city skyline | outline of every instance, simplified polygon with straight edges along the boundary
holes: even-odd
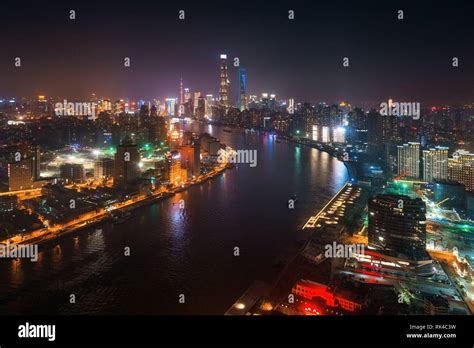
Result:
[[[176,87],[182,77],[187,87],[205,94],[218,95],[218,73],[219,54],[226,53],[229,61],[230,101],[235,105],[238,94],[239,67],[234,67],[232,62],[235,57],[248,74],[248,89],[251,94],[273,93],[279,96],[309,102],[350,100],[357,104],[375,103],[391,98],[395,100],[414,100],[424,103],[459,104],[472,102],[471,80],[474,75],[473,49],[468,40],[472,30],[468,23],[467,12],[453,6],[448,9],[434,5],[401,3],[398,9],[392,5],[369,6],[367,2],[359,6],[344,4],[345,12],[339,10],[340,3],[317,5],[304,2],[289,3],[281,2],[270,8],[259,1],[252,7],[243,3],[224,10],[212,5],[210,9],[183,2],[184,19],[179,19],[180,8],[166,4],[158,9],[149,4],[133,7],[112,7],[107,3],[100,4],[94,13],[85,5],[70,6],[36,5],[27,9],[11,6],[8,16],[0,16],[2,29],[11,29],[0,59],[0,96],[30,97],[41,95],[87,98],[92,93],[113,98],[152,99],[158,96],[177,96]],[[28,26],[13,23],[18,16],[28,22]],[[22,58],[21,67],[14,67],[15,57]],[[124,57],[130,58],[130,67],[123,66]],[[69,11],[74,7],[75,19],[69,19]],[[91,27],[101,31],[99,35],[90,33]],[[343,67],[343,58],[349,58],[349,66]],[[458,58],[458,67],[453,67],[453,57]],[[220,29],[212,30],[209,36],[208,24]],[[403,10],[403,19],[398,19],[398,10]],[[263,11],[265,17],[251,15]],[[294,19],[289,19],[289,11],[294,11]],[[35,27],[40,25],[43,30],[36,32]],[[204,24],[195,29],[196,22]],[[445,47],[441,53],[437,46]],[[160,35],[166,29],[168,35]],[[129,26],[138,27],[130,31]],[[371,30],[380,26],[381,30]]]

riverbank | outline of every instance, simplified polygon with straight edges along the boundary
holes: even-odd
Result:
[[[283,298],[288,297],[288,289],[299,280],[299,275],[307,269],[307,265],[301,262],[304,257],[304,252],[313,237],[318,237],[314,234],[320,232],[317,225],[321,217],[330,215],[327,213],[332,210],[339,200],[346,200],[346,196],[356,187],[347,181],[338,192],[318,211],[311,215],[303,226],[299,230],[301,235],[296,244],[286,249],[284,258],[280,258],[274,266],[278,268],[271,281],[267,283],[259,280],[255,281],[243,294],[238,300],[227,309],[224,315],[246,315],[247,313],[261,315],[269,314],[256,304],[263,303],[264,300],[271,304],[270,308],[281,302]],[[248,296],[250,292],[253,296]]]
[[[344,160],[344,152],[335,149],[331,146],[326,143],[315,141],[310,139],[283,134],[278,132],[260,129],[251,129],[219,123],[213,122],[203,122],[204,124],[221,126],[223,127],[246,132],[257,132],[257,134],[263,133],[265,135],[275,135],[277,139],[281,139],[295,144],[302,145],[317,149],[324,152],[328,153],[332,157],[336,158],[344,164],[353,182],[357,181],[359,176],[359,170],[356,161]]]
[[[100,224],[108,221],[111,217],[109,213],[104,211],[98,216],[75,224],[56,231],[47,231],[40,235],[34,235],[29,238],[25,237],[18,243],[8,243],[11,244],[36,244],[42,246],[54,241],[81,231],[87,228],[93,228]],[[168,191],[162,190],[150,196],[146,196],[142,199],[136,200],[115,209],[113,211],[129,212],[158,202],[174,196],[175,194],[186,190],[193,186],[199,185],[221,174],[226,170],[233,167],[229,165],[218,167],[199,180],[179,187],[176,187]],[[36,231],[30,233],[33,234],[38,232]],[[2,241],[2,243],[6,243],[6,241]]]

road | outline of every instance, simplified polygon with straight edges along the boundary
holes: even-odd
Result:
[[[83,214],[68,223],[61,224],[57,224],[36,230],[25,234],[19,235],[0,241],[0,244],[25,244],[42,242],[56,238],[59,236],[96,223],[109,216],[110,212],[105,210],[103,207],[95,211],[91,211]],[[162,186],[157,189],[150,195],[143,195],[136,196],[126,201],[113,204],[113,210],[119,210],[128,208],[136,205],[142,203],[150,202],[162,197],[163,193],[175,193],[180,190],[186,189],[192,184],[198,184],[224,171],[228,167],[224,164],[222,164],[205,175],[201,175],[193,181],[188,183],[184,187],[179,186],[168,189]],[[25,193],[21,190],[20,194]]]

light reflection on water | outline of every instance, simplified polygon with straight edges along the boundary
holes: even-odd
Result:
[[[267,278],[277,257],[295,241],[299,227],[339,189],[347,179],[347,171],[342,163],[318,150],[285,142],[277,143],[269,136],[250,134],[235,130],[231,133],[223,132],[221,127],[192,124],[193,129],[207,131],[235,149],[254,149],[258,151],[256,168],[252,168],[247,164],[242,164],[220,176],[153,205],[136,210],[133,218],[119,225],[104,224],[101,231],[82,231],[76,236],[67,236],[41,251],[37,264],[23,259],[16,267],[11,260],[0,260],[0,313],[105,313],[150,314],[222,314],[254,280]],[[295,193],[299,199],[293,212],[287,208],[287,202]],[[70,292],[75,294],[79,302],[73,306],[66,302]],[[176,299],[179,293],[186,293],[186,305],[179,305]],[[233,256],[234,246],[239,246],[242,255],[237,258]],[[180,199],[185,200],[185,210],[181,211],[178,205]],[[131,257],[124,256],[124,247],[130,247]]]

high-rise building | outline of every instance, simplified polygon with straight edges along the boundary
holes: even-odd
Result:
[[[142,104],[139,111],[139,117],[140,125],[143,126],[148,126],[150,123],[150,110],[148,105],[146,104]]]
[[[151,105],[150,110],[150,116],[152,119],[158,117],[158,110],[157,105]]]
[[[8,181],[9,191],[15,191],[29,189],[34,188],[34,159],[31,157],[27,157],[14,162],[9,163],[7,169],[8,173]]]
[[[247,108],[247,76],[245,68],[239,68],[239,91],[237,108],[241,111],[246,110]]]
[[[207,99],[201,96],[201,97],[198,98],[198,107],[196,110],[196,118],[201,119],[203,119],[206,114],[207,106]]]
[[[165,141],[167,137],[168,130],[168,126],[164,118],[165,117],[157,117],[152,129],[153,129],[153,132],[152,141],[158,143],[159,143],[161,147],[163,145],[161,143]]]
[[[100,158],[95,161],[94,166],[94,177],[97,179],[103,179],[108,178],[113,176],[114,172],[114,160],[110,158],[104,157],[105,158]]]
[[[330,128],[327,126],[322,126],[321,129],[322,130],[321,135],[321,142],[326,143],[330,142]]]
[[[167,114],[171,116],[175,116],[176,112],[176,102],[177,102],[176,98],[166,98],[166,110]]]
[[[312,125],[312,140],[317,141],[319,141],[319,125]]]
[[[377,112],[373,111],[367,115],[368,135],[368,152],[372,155],[379,157],[383,155],[384,151],[384,116],[380,115],[381,114]]]
[[[201,95],[202,94],[198,91],[196,92],[194,92],[193,105],[193,113],[196,117],[197,110],[199,106],[199,99]]]
[[[162,180],[165,182],[170,182],[171,167],[173,162],[172,156],[171,153],[167,153],[164,157],[163,171]]]
[[[112,111],[112,104],[110,100],[111,99],[103,98],[105,99],[101,99],[98,104],[98,111]]]
[[[333,128],[333,142],[336,143],[345,143],[346,141],[346,128],[342,126],[338,126]]]
[[[17,147],[11,152],[8,167],[8,180],[9,190],[12,191],[22,190],[35,187],[35,181],[40,181],[40,164],[41,154],[39,145],[25,144],[27,145],[21,145]]]
[[[392,115],[382,115],[382,142],[380,149],[383,149],[383,156],[385,163],[385,168],[390,176],[395,169],[397,154],[397,146],[401,141],[399,129],[399,117]],[[369,143],[370,141],[370,133],[369,135]],[[379,150],[379,154],[381,153]]]
[[[205,116],[209,118],[212,117],[212,108],[214,105],[214,99],[212,94],[208,94],[206,95],[205,104]]]
[[[116,100],[113,105],[112,110],[113,114],[117,115],[122,113],[125,112],[125,101],[122,99],[118,100]]]
[[[84,167],[82,164],[74,163],[65,163],[60,166],[60,178],[65,179],[68,183],[72,183],[81,182],[84,178]]]
[[[190,176],[198,176],[200,173],[200,147],[199,142],[195,144],[189,144],[181,146],[179,150],[181,161],[181,166],[186,169]]]
[[[34,180],[40,180],[40,169],[41,155],[40,146],[38,145],[28,145],[21,151],[23,152],[25,157],[29,157],[33,158],[33,174]]]
[[[181,155],[178,151],[174,150],[167,157],[167,164],[168,168],[165,169],[169,171],[169,182],[174,185],[180,185],[187,180],[187,170],[182,167],[181,160]]]
[[[140,159],[140,154],[139,156],[137,145],[133,143],[128,136],[123,139],[121,144],[117,147],[117,151],[115,155],[114,168],[114,186],[119,187],[123,187],[137,179],[139,176],[139,170],[138,166]]]
[[[184,91],[184,103],[186,103],[190,102],[191,98],[190,88],[189,90],[189,88],[185,88]]]
[[[423,150],[423,177],[424,181],[431,182],[438,180],[446,180],[448,177],[448,147],[437,147],[435,148],[431,148],[427,150]]]
[[[404,177],[411,179],[420,179],[420,143],[414,142],[409,142],[409,143],[397,147],[398,153],[397,157],[397,161],[398,175]]]
[[[184,90],[183,86],[182,77],[180,80],[179,97],[179,105],[180,105],[184,104],[185,100],[184,99]]]
[[[465,186],[466,191],[474,192],[474,154],[461,150],[457,150],[453,156],[453,158],[448,160],[448,179],[462,184]]]
[[[368,238],[369,248],[380,250],[392,256],[416,260],[423,260],[427,258],[426,247],[426,228],[425,221],[426,207],[424,202],[419,198],[412,199],[408,196],[402,195],[381,194],[370,199],[368,203]]]
[[[220,75],[219,96],[219,101],[221,105],[225,108],[229,107],[228,94],[229,82],[228,78],[227,65],[227,55],[225,54],[221,54],[220,57]]]
[[[292,98],[291,97],[288,101],[287,113],[288,112],[290,114],[294,114],[295,110],[295,100]]]
[[[45,96],[41,95],[37,97],[38,98],[36,106],[36,110],[39,114],[40,113],[44,114],[48,112],[48,101]]]

